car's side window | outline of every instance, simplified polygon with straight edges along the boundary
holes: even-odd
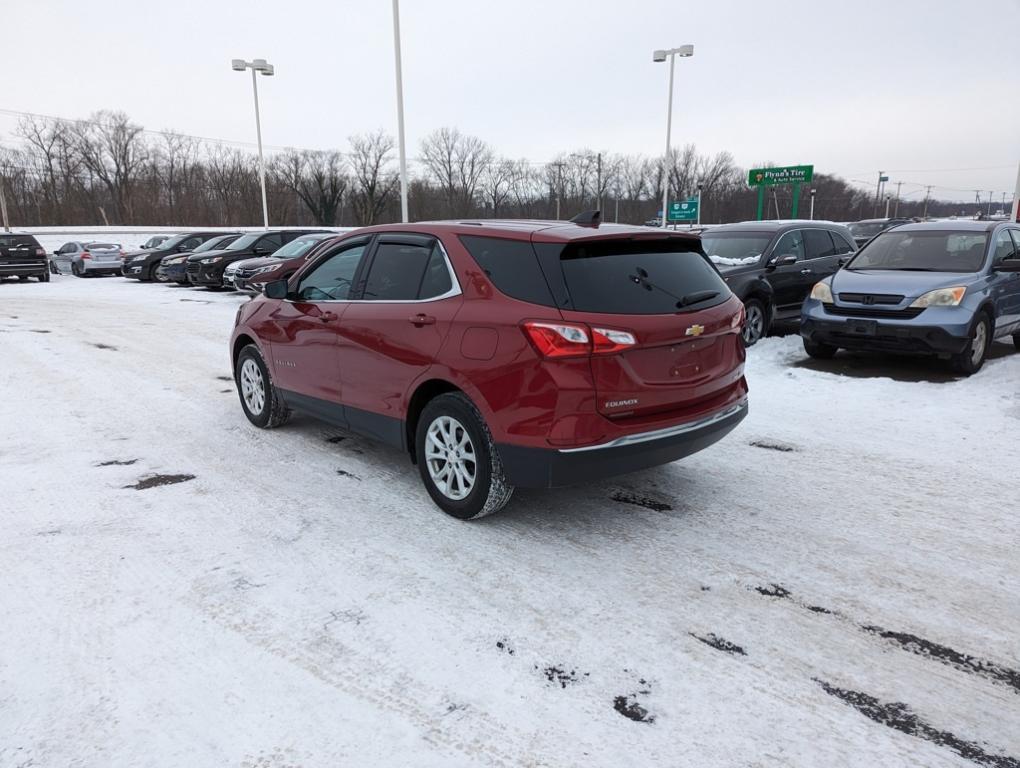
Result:
[[[256,248],[265,249],[270,252],[277,250],[283,245],[282,238],[279,234],[272,234],[261,238],[257,243]]]
[[[1016,259],[1020,260],[1020,230],[1014,229],[1009,230],[1012,237],[1014,246],[1013,255],[1006,258]]]
[[[296,293],[299,301],[313,302],[318,301],[344,300],[349,297],[352,283],[366,248],[366,244],[362,243],[357,245],[349,246],[331,255],[316,266],[300,280]]]
[[[438,244],[433,247],[418,293],[418,298],[423,300],[441,296],[449,292],[453,287],[449,269],[442,250]]]
[[[834,256],[836,252],[831,236],[827,230],[819,229],[804,229],[805,252],[807,259],[821,258]]]
[[[993,247],[993,256],[992,263],[997,264],[1005,259],[1014,258],[1015,248],[1009,230],[1002,230],[996,238]]]
[[[181,250],[192,250],[202,243],[202,238],[196,236],[186,239],[181,245]]]
[[[783,235],[773,250],[773,258],[790,255],[794,255],[799,262],[805,258],[804,238],[802,230],[793,230]]]
[[[836,255],[843,255],[851,253],[854,251],[854,247],[851,242],[846,239],[841,233],[829,231],[830,236],[831,235],[835,248]]]
[[[406,301],[419,299],[419,295],[432,254],[437,250],[434,244],[382,243],[377,248],[370,267],[362,298],[377,301]]]

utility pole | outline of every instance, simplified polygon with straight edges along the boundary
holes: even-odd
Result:
[[[989,218],[991,215],[991,210],[992,202],[994,191],[989,191],[988,203],[987,214]]]
[[[810,220],[814,220],[814,210],[816,190],[813,186],[810,190]]]
[[[928,211],[928,207],[932,186],[930,185],[926,187],[926,193],[924,201],[924,206],[922,218],[927,218]]]
[[[562,179],[562,168],[564,164],[561,160],[560,162],[556,162],[551,164],[557,168],[556,187],[556,220],[559,221],[561,217],[560,207],[561,209]]]
[[[2,220],[4,231],[10,232],[10,228],[9,224],[5,193],[4,189],[6,181],[4,175],[0,174],[0,217]]]
[[[399,16],[399,0],[392,0],[392,6],[395,66],[398,130],[399,176],[400,184],[401,218],[402,223],[409,223],[408,194],[408,185],[405,138],[401,51]]]
[[[597,186],[596,191],[597,195],[596,206],[597,210],[601,211],[602,207],[602,154],[600,151],[597,155]]]
[[[880,170],[878,173],[878,180],[876,184],[876,191],[873,215],[877,217],[878,208],[881,191],[881,186],[883,174],[884,172]]]
[[[888,219],[889,217],[890,200],[891,196],[887,194],[885,197],[885,218]]]
[[[894,212],[894,217],[898,217],[898,207],[900,202],[902,181],[898,181],[897,184],[896,202]]]

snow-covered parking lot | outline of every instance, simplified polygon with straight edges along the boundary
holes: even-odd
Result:
[[[517,494],[505,512],[472,524],[452,520],[434,508],[406,457],[302,417],[275,431],[258,431],[243,417],[231,379],[226,342],[241,296],[107,279],[55,278],[50,284],[0,283],[0,766],[11,766],[774,766],[1019,766],[1020,755],[1020,521],[1016,474],[1020,428],[1020,354],[1000,343],[979,375],[957,380],[938,362],[840,356],[827,364],[806,360],[796,336],[769,339],[749,351],[751,415],[723,442],[680,463],[588,486]]]

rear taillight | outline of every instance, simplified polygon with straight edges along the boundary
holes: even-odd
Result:
[[[81,254],[81,258],[84,259],[90,259],[92,258],[90,253],[86,251]]]
[[[46,254],[45,250],[41,247],[36,247],[34,252],[36,256],[46,256]]]
[[[741,329],[745,322],[745,309],[742,305],[738,312],[731,318],[730,329],[733,330]]]
[[[629,332],[612,329],[593,328],[580,324],[527,321],[521,325],[524,332],[538,352],[544,357],[553,358],[580,357],[615,353],[636,345],[635,336]]]
[[[635,345],[636,340],[633,334],[625,331],[601,328],[592,328],[593,348],[594,354],[609,354],[624,350]]]

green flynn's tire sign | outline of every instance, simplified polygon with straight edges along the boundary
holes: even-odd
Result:
[[[775,185],[784,184],[807,183],[811,182],[813,177],[813,165],[799,165],[794,166],[754,169],[749,170],[748,181],[749,186]]]

